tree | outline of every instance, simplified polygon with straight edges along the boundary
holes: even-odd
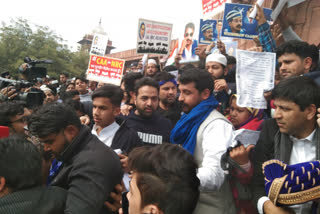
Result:
[[[11,19],[10,24],[2,23],[0,30],[0,72],[6,71],[10,71],[11,75],[18,76],[18,68],[23,63],[23,59],[27,56],[33,59],[43,60],[44,59],[50,59],[54,61],[54,63],[50,65],[38,65],[47,68],[47,72],[49,76],[58,77],[61,72],[66,72],[73,76],[83,75],[87,69],[89,58],[89,54],[84,51],[72,52],[64,42],[63,38],[56,35],[54,31],[50,30],[48,26],[37,26],[31,27],[26,19],[18,18],[16,19]]]

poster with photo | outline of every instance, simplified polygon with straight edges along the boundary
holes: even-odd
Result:
[[[236,54],[236,51],[238,47],[238,42],[236,41],[222,40],[222,41],[225,45],[226,53],[230,56],[234,56],[235,58]],[[215,46],[211,51],[211,53],[219,53],[219,49],[218,51],[217,46]]]
[[[139,19],[138,29],[137,42],[137,54],[146,54],[151,53],[155,54],[166,55],[169,53],[170,49],[171,42],[172,24],[142,19]]]
[[[254,19],[249,20],[249,16],[254,7],[254,5],[235,4],[230,3],[226,3],[225,6],[224,16],[223,23],[222,32],[221,36],[226,37],[238,38],[243,39],[247,39],[251,40],[258,35],[257,29],[258,25],[257,21]],[[269,21],[271,20],[271,16],[272,10],[270,9],[263,8],[266,20]]]
[[[217,40],[218,38],[217,21],[218,20],[206,20],[200,19],[199,39],[199,44],[209,44],[212,42]]]
[[[94,34],[94,35],[90,51],[90,55],[95,55],[104,56],[105,54],[106,48],[108,44],[108,36],[100,34]]]

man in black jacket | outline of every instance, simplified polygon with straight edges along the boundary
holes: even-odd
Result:
[[[289,209],[293,209],[297,214],[302,213],[311,213],[312,202],[288,207],[278,207],[273,204],[266,195],[264,187],[264,177],[262,173],[262,164],[271,159],[278,159],[289,165],[320,159],[320,131],[316,121],[316,111],[320,104],[320,89],[313,80],[307,77],[291,77],[281,81],[272,92],[275,108],[274,119],[265,121],[259,139],[255,148],[254,157],[254,164],[253,189],[254,197],[259,213],[290,213]]]
[[[58,187],[49,187],[47,188],[42,186],[41,169],[42,159],[40,153],[34,145],[23,138],[13,137],[0,139],[0,213],[29,214],[63,214],[67,195],[67,191]]]
[[[120,183],[123,175],[119,158],[110,148],[106,146],[95,136],[91,134],[91,130],[87,126],[82,126],[79,119],[74,111],[69,107],[63,104],[52,104],[43,106],[33,114],[28,122],[29,129],[32,134],[39,137],[40,141],[44,144],[45,151],[51,151],[57,160],[62,162],[62,166],[51,183],[52,186],[58,186],[68,190],[65,213],[73,213],[82,214],[90,213],[95,214],[102,213],[105,201],[115,185]]]

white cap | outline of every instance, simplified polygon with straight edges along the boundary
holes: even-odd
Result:
[[[153,59],[149,59],[148,62],[148,64],[153,64],[157,65],[157,62]]]
[[[40,90],[44,91],[43,92],[47,91],[51,91],[52,93],[52,90],[51,89],[46,86],[48,85],[42,85],[40,88]]]
[[[209,62],[217,62],[225,66],[227,65],[227,60],[225,56],[221,54],[215,53],[213,54],[211,54],[206,57],[206,63]]]

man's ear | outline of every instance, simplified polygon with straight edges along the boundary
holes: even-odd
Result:
[[[310,71],[312,64],[312,58],[311,57],[307,57],[303,60],[304,72],[304,73],[308,73]]]
[[[210,97],[210,90],[206,88],[207,89],[205,89],[200,93],[201,99],[201,100],[205,100],[208,99],[209,95]]]
[[[315,105],[316,104],[313,104],[309,105],[309,106],[305,108],[304,112],[306,113],[307,120],[314,120],[312,119],[316,118],[317,109]]]
[[[147,214],[163,214],[163,212],[155,205],[152,204],[145,206],[142,211],[142,213]]]
[[[137,97],[136,93],[132,92],[129,93],[131,94],[132,93],[131,97],[133,98],[134,102],[135,106],[136,105],[136,101]]]
[[[67,138],[70,142],[71,141],[78,135],[79,131],[79,130],[76,126],[72,125],[68,125],[64,130],[64,134]]]

